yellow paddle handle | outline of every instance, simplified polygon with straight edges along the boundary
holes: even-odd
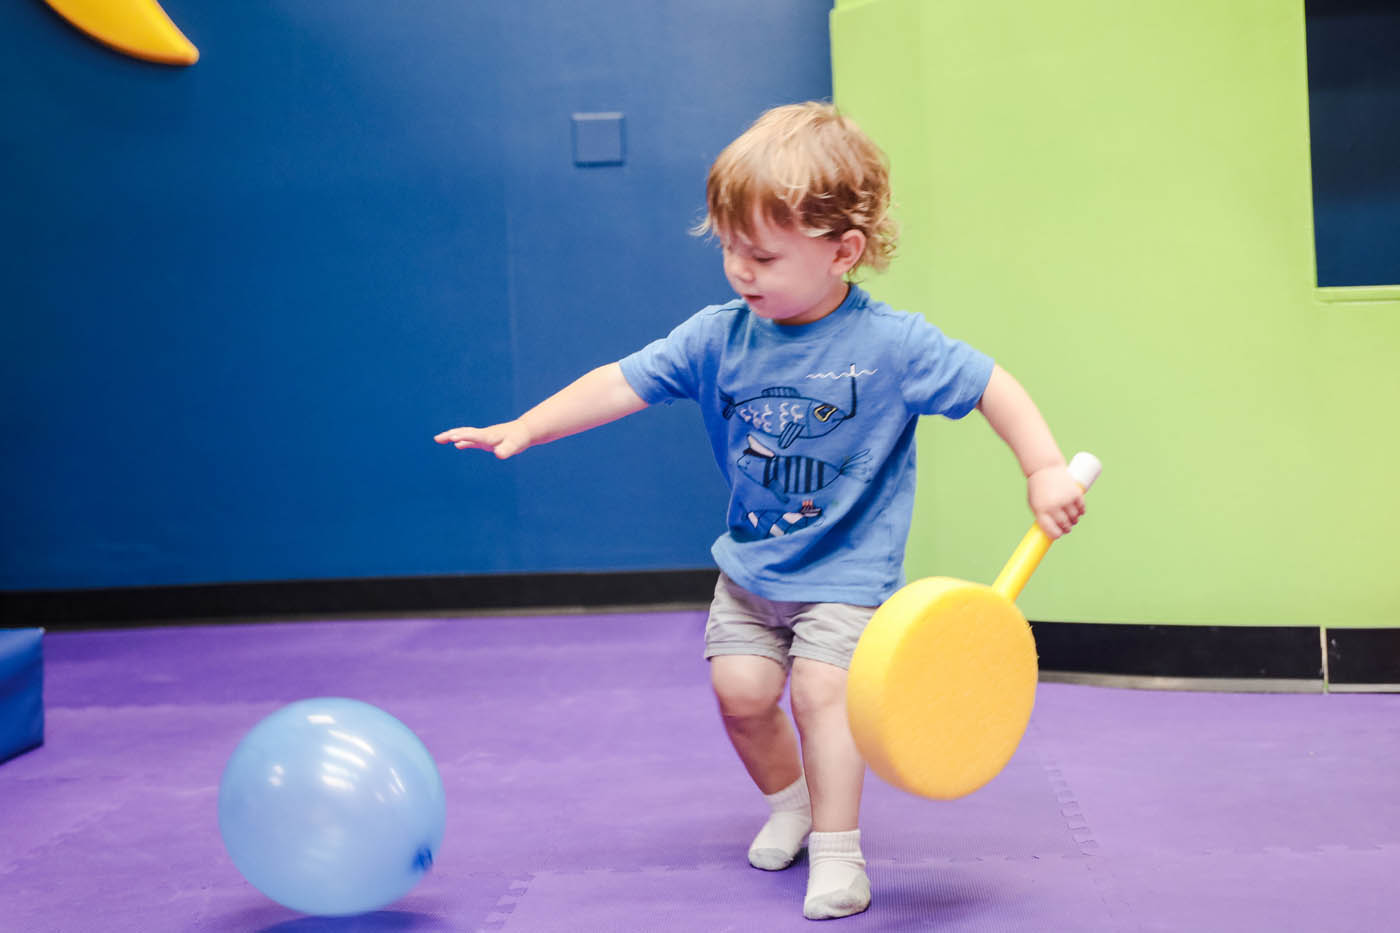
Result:
[[[1050,547],[1051,540],[1037,523],[1033,523],[992,585],[994,591],[1013,603]],[[1098,477],[1102,468],[1100,461],[1094,455],[1081,451],[1069,462],[1068,471],[1086,493]]]

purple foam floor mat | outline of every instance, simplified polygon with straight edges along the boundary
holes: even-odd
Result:
[[[806,861],[778,874],[750,869],[744,853],[766,810],[722,734],[701,657],[702,612],[310,622],[49,634],[46,638],[47,742],[0,767],[0,932],[238,931],[774,931],[814,929],[801,915]],[[954,802],[921,801],[868,777],[861,823],[874,900],[868,913],[831,923],[836,930],[1045,931],[1385,930],[1396,928],[1400,901],[1400,697],[1385,695],[1260,695],[1152,692],[1042,684],[1030,730],[1008,768],[984,790]],[[240,876],[222,847],[216,809],[219,778],[236,743],[258,720],[290,701],[315,696],[349,696],[382,707],[412,727],[435,756],[447,790],[448,829],[431,874],[401,901],[374,913],[339,919],[305,917],[269,901]]]

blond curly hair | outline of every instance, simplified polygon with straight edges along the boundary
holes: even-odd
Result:
[[[706,216],[693,232],[753,236],[756,216],[774,225],[797,230],[808,236],[838,238],[851,229],[859,230],[867,237],[864,251],[852,269],[884,270],[894,254],[899,229],[890,214],[891,200],[888,162],[884,154],[854,122],[828,103],[813,101],[770,108],[720,153],[709,171],[706,189]]]

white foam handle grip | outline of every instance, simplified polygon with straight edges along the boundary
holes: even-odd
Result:
[[[1072,478],[1087,492],[1097,479],[1102,471],[1102,465],[1098,458],[1089,452],[1079,452],[1072,459],[1067,468]]]

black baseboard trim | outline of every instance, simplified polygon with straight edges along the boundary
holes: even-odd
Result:
[[[1331,684],[1388,685],[1400,685],[1400,628],[1347,629],[1330,627],[1327,631],[1328,679]]]
[[[230,583],[199,585],[40,591],[0,591],[0,626],[77,630],[194,623],[233,623],[251,620],[467,613],[671,605],[706,606],[711,599],[717,571],[710,568],[636,572],[505,574]],[[1326,629],[1326,666],[1319,627],[1217,626],[1061,622],[1032,622],[1042,672],[1146,678],[1326,682],[1337,686],[1400,685],[1400,628]]]
[[[1032,622],[1042,670],[1070,673],[1091,673],[1145,677],[1235,679],[1298,679],[1323,680],[1320,631],[1315,627],[1252,627],[1056,622]]]
[[[1185,678],[1223,680],[1316,681],[1340,688],[1351,686],[1400,686],[1400,628],[1326,628],[1326,658],[1324,666],[1322,632],[1320,627],[1155,625],[1060,622],[1032,622],[1041,670],[1069,674],[1093,674],[1148,678]]]
[[[714,569],[610,573],[544,573],[254,582],[75,590],[0,592],[0,626],[40,626],[55,630],[114,628],[193,622],[210,623],[336,615],[400,615],[418,613],[454,613],[506,610],[680,604],[707,605],[712,597],[717,574]]]

